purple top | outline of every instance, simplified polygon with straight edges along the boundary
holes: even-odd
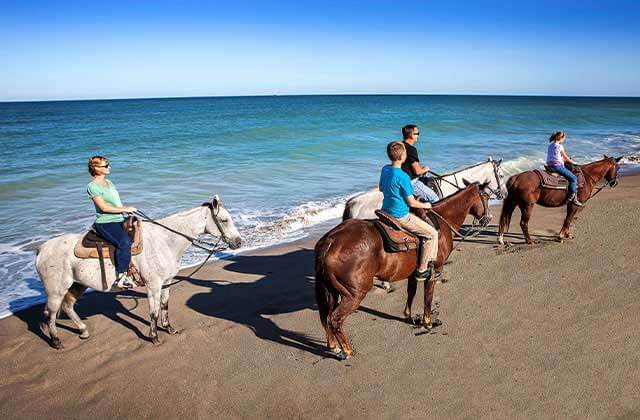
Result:
[[[551,142],[548,147],[547,156],[547,166],[564,166],[564,160],[560,152],[565,150],[561,144],[555,142]]]

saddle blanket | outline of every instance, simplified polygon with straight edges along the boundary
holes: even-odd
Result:
[[[99,236],[92,229],[83,235],[77,242],[74,248],[74,255],[78,258],[84,259],[87,258],[99,258],[98,251],[98,243],[102,249],[102,257],[113,259],[115,254],[115,247],[109,242]],[[131,247],[131,255],[139,255],[143,250],[142,234],[140,220],[126,221],[124,227],[127,231],[132,244]]]
[[[554,189],[566,190],[568,187],[568,180],[559,174],[545,170],[535,169],[534,171],[538,176],[540,180],[541,184],[543,188]],[[573,173],[577,176],[577,184],[578,188],[584,187],[585,181],[583,171],[578,169],[577,173]]]

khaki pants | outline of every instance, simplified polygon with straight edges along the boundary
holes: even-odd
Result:
[[[401,226],[405,229],[421,238],[422,246],[420,247],[419,266],[429,261],[434,261],[437,259],[438,247],[438,233],[436,229],[417,216],[411,213],[407,215],[397,219]]]

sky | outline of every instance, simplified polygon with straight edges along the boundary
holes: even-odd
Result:
[[[376,1],[198,1],[192,0],[72,1],[0,0],[0,101],[154,97],[373,93],[640,96],[640,1],[569,1],[565,0],[511,1]]]

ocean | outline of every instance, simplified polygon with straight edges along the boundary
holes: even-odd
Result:
[[[561,129],[567,133],[566,149],[579,163],[598,159],[604,154],[625,155],[628,166],[637,163],[640,156],[640,98],[395,95],[333,95],[329,96],[272,96],[0,103],[0,317],[46,300],[34,267],[35,251],[44,240],[68,232],[81,232],[93,223],[94,208],[86,194],[88,157],[98,154],[110,158],[112,169],[111,180],[116,184],[124,204],[138,207],[154,218],[199,205],[217,193],[230,212],[244,239],[240,252],[304,237],[314,225],[340,218],[347,197],[377,185],[380,167],[386,163],[385,145],[399,138],[402,125],[416,123],[422,132],[417,146],[423,160],[436,172],[445,173],[489,158],[503,159],[508,175],[542,165],[550,133]],[[185,266],[196,264],[204,258],[203,252],[191,248],[182,260]]]

